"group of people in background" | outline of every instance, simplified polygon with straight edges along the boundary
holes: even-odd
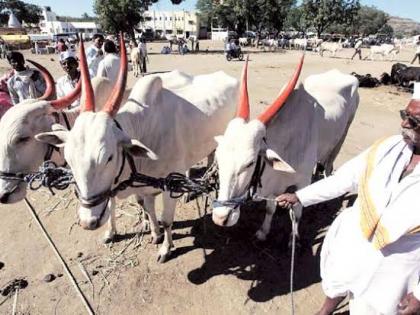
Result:
[[[0,117],[12,106],[18,104],[27,99],[32,99],[37,98],[43,95],[46,89],[46,83],[39,71],[26,65],[24,57],[22,53],[15,51],[9,51],[6,57],[12,69],[6,72],[0,79]],[[103,77],[109,79],[113,85],[116,82],[120,65],[120,59],[117,46],[111,37],[106,39],[100,34],[93,35],[93,43],[86,51],[88,67],[91,78],[98,77]],[[56,83],[56,93],[57,98],[62,97],[69,94],[76,86],[80,77],[79,65],[79,61],[76,55],[75,49],[70,49],[67,42],[59,38],[56,48],[59,55],[59,62],[65,74],[59,78]],[[145,41],[140,41],[139,50],[147,56],[147,49]],[[78,106],[80,101],[76,100],[71,104],[70,108],[74,108]]]

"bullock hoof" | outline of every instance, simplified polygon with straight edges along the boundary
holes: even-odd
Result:
[[[165,254],[159,254],[157,258],[157,262],[160,263],[165,263],[169,258],[171,254],[171,252],[169,252]]]
[[[102,241],[103,241],[104,244],[107,244],[112,243],[115,237],[116,236],[112,234],[108,234],[109,233],[105,234],[105,235]]]
[[[161,235],[152,236],[152,238],[151,243],[154,244],[158,244],[162,243],[164,236],[163,234],[159,234]]]
[[[258,241],[266,241],[267,237],[266,233],[262,232],[264,231],[259,230],[255,233],[255,237],[256,237]]]

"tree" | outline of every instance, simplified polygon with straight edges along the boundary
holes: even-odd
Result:
[[[289,29],[292,28],[299,32],[306,32],[307,29],[309,25],[309,21],[306,20],[305,17],[302,6],[297,6],[299,7],[292,7],[289,12],[289,13],[286,18],[285,23],[285,28]]]
[[[199,12],[200,17],[202,21],[205,21],[205,24],[209,26],[211,25],[212,20],[214,12],[214,1],[212,0],[198,0],[196,4],[196,8]]]
[[[41,8],[35,5],[26,3],[22,1],[18,0],[2,0],[0,3],[0,24],[7,24],[9,16],[10,11],[14,13],[14,14],[20,22],[24,21],[30,24],[38,24],[42,16]]]
[[[311,21],[311,25],[316,29],[318,37],[330,27],[335,24],[343,24],[348,25],[352,24],[360,8],[359,0],[304,0],[303,5],[302,3],[305,18],[307,21]]]
[[[386,24],[384,25],[379,29],[378,33],[385,34],[390,37],[392,37],[394,34],[394,30],[390,25]]]
[[[358,17],[356,25],[358,33],[362,34],[364,36],[371,34],[374,34],[378,33],[380,29],[385,26],[389,18],[389,17],[386,13],[374,7],[362,6],[358,14]]]
[[[295,0],[257,0],[258,14],[259,25],[258,29],[260,30],[265,29],[271,31],[280,32],[283,28],[286,18],[291,8],[295,3]]]

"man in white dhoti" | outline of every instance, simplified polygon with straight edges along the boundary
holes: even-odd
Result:
[[[58,79],[56,84],[56,88],[57,98],[63,97],[71,93],[75,88],[79,80],[80,76],[80,72],[78,69],[78,62],[76,57],[74,53],[68,50],[60,54],[60,63],[62,67],[66,74]],[[74,108],[80,106],[80,99],[76,99],[68,108]]]
[[[92,78],[96,76],[98,68],[99,63],[103,58],[103,54],[102,47],[104,42],[104,38],[103,35],[99,34],[94,34],[92,39],[93,43],[86,51],[87,63],[89,71],[90,77]]]
[[[358,193],[358,197],[353,206],[344,210],[333,222],[325,238],[321,253],[321,274],[323,290],[327,297],[321,309],[317,314],[331,314],[345,296],[350,295],[350,314],[360,314],[364,315],[375,314],[418,314],[420,310],[420,206],[418,200],[420,192],[420,122],[420,83],[416,83],[413,98],[401,113],[402,123],[402,135],[380,140],[364,152],[347,162],[331,176],[298,191],[294,194],[283,194],[277,197],[278,205],[285,207],[290,207],[300,202],[304,207],[335,198],[347,193]]]
[[[25,66],[25,62],[24,58],[22,54],[18,52],[13,51],[8,53],[7,58],[14,71],[13,76],[7,81],[8,89],[13,105],[15,105],[27,99],[35,99],[42,96],[46,89],[46,84],[42,76],[38,70],[29,68]]]

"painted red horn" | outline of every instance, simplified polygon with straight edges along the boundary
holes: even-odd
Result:
[[[29,62],[39,69],[46,83],[46,89],[44,93],[41,97],[38,98],[38,100],[47,100],[55,96],[55,85],[53,77],[47,69],[38,63],[32,60],[26,60]]]
[[[61,98],[51,101],[51,105],[56,109],[62,109],[66,108],[72,104],[76,99],[80,97],[81,91],[81,80],[80,78],[74,90],[67,95]]]
[[[80,41],[80,54],[79,58],[80,62],[79,62],[81,74],[80,80],[81,82],[81,87],[83,92],[84,97],[81,101],[81,112],[89,112],[87,111],[95,112],[95,105],[94,94],[92,86],[88,69],[87,63],[82,34],[79,35]]]
[[[263,113],[259,115],[257,119],[266,125],[275,115],[281,108],[287,100],[290,95],[293,91],[296,85],[300,75],[304,60],[304,54],[303,54],[293,76],[287,85],[282,92],[273,103],[270,107],[266,109]]]
[[[110,97],[107,101],[102,111],[106,112],[113,118],[118,111],[123,97],[123,95],[125,90],[127,78],[127,56],[126,49],[124,41],[123,33],[121,31],[119,35],[120,39],[120,67],[117,81],[113,89],[112,93]]]
[[[236,116],[242,118],[246,121],[248,121],[250,112],[249,100],[247,84],[247,80],[248,64],[249,56],[247,56],[245,64],[243,69],[241,81],[239,100],[237,109],[237,113]]]

